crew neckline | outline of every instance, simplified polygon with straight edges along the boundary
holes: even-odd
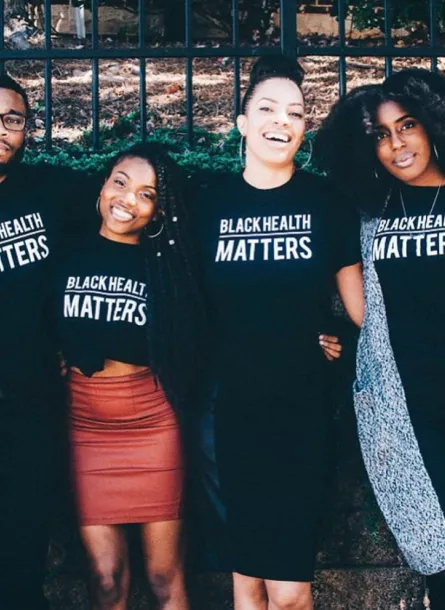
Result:
[[[242,184],[248,189],[255,190],[253,191],[268,194],[282,190],[287,188],[296,180],[297,176],[297,170],[292,175],[288,181],[278,186],[267,188],[260,188],[253,185],[247,181],[242,173],[238,175],[239,178]]]
[[[117,246],[121,246],[129,248],[140,247],[140,243],[141,242],[132,244],[134,243],[123,242],[111,239],[107,237],[106,237],[99,232],[98,231],[97,235],[100,241],[104,243],[112,244]]]

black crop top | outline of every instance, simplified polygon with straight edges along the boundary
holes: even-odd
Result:
[[[146,304],[147,290],[142,251],[139,246],[116,242],[95,234],[83,242],[75,244],[61,259],[56,276],[56,299],[59,339],[63,355],[68,365],[78,367],[87,377],[104,368],[104,361],[108,359],[136,365],[148,365],[148,355],[146,334],[147,312]]]

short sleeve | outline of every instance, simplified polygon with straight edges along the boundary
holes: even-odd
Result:
[[[193,225],[200,222],[204,214],[211,209],[212,192],[214,194],[221,185],[223,178],[219,175],[207,172],[198,172],[187,177],[184,194],[185,196],[185,201],[189,217]]]
[[[92,175],[65,167],[47,166],[41,167],[40,171],[46,182],[51,188],[52,204],[56,209],[66,234],[93,229],[95,232],[101,223],[96,210],[96,200],[100,193],[101,183],[99,175]]]
[[[331,243],[332,251],[331,258],[333,266],[333,271],[336,273],[341,269],[361,262],[360,235],[360,219],[359,214],[353,205],[343,200],[341,195],[336,194],[330,208]]]
[[[213,222],[219,211],[214,204],[215,200],[215,196],[223,190],[227,190],[227,185],[231,175],[225,174],[218,174],[207,172],[199,172],[192,176],[188,179],[185,191],[185,201],[189,219],[191,236],[196,241],[196,250],[203,252],[208,244],[209,236],[209,227]]]

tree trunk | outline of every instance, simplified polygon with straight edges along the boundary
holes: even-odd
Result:
[[[164,0],[161,5],[165,11],[164,16],[165,30],[165,34],[164,38],[165,42],[185,42],[185,4],[184,0]]]

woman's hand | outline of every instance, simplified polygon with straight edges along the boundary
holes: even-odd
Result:
[[[68,366],[61,352],[58,353],[59,359],[59,372],[62,377],[66,376],[68,372]]]
[[[330,361],[336,360],[340,358],[342,349],[342,346],[339,342],[338,337],[328,335],[324,335],[320,334],[319,337],[319,343],[322,349],[326,358]]]

